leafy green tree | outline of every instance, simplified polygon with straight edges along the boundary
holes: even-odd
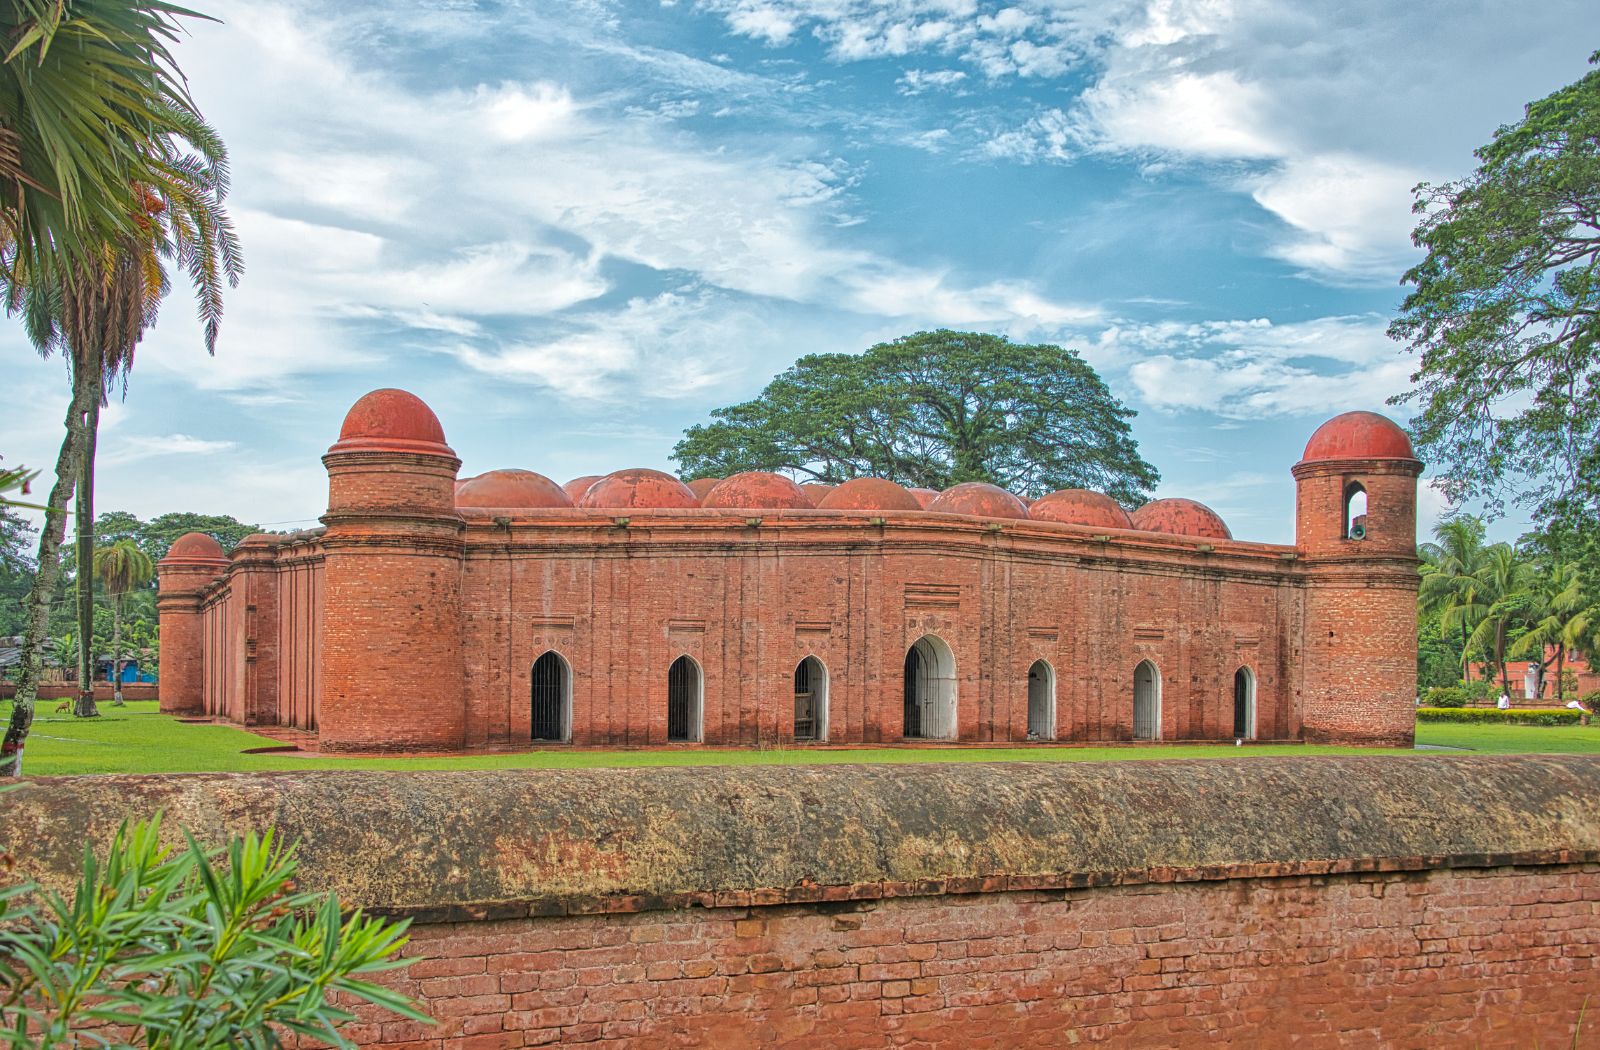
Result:
[[[1527,106],[1522,120],[1497,130],[1492,142],[1476,151],[1479,167],[1460,182],[1418,186],[1414,211],[1423,216],[1412,236],[1427,256],[1402,278],[1411,288],[1388,332],[1419,356],[1413,390],[1392,400],[1419,409],[1411,425],[1420,453],[1436,468],[1446,496],[1455,503],[1474,498],[1499,511],[1507,496],[1546,515],[1595,515],[1600,509],[1600,70]]]
[[[187,532],[202,532],[215,538],[225,552],[229,552],[247,536],[263,531],[259,525],[248,524],[226,515],[201,514],[190,512],[173,512],[156,517],[144,524],[136,540],[142,550],[157,562],[164,557],[174,542]]]
[[[1466,677],[1471,652],[1467,641],[1488,611],[1490,603],[1481,601],[1479,574],[1487,563],[1486,528],[1482,520],[1467,514],[1438,523],[1434,530],[1435,541],[1418,545],[1422,561],[1418,603],[1422,619],[1436,618],[1442,635],[1452,638],[1462,679]]]
[[[155,574],[154,561],[131,540],[125,539],[96,550],[93,562],[94,573],[99,579],[112,605],[114,619],[111,645],[113,660],[113,705],[123,707],[122,658],[122,621],[126,596],[134,588],[148,584]]]
[[[189,837],[187,849],[172,850],[162,845],[158,820],[121,827],[103,859],[86,848],[82,874],[71,900],[26,885],[7,887],[0,898],[7,950],[0,962],[0,1045],[20,1048],[96,1045],[102,1033],[116,1033],[115,1045],[153,1050],[219,1050],[281,1047],[284,1032],[347,1049],[357,1045],[338,1030],[355,1017],[344,1004],[369,1002],[410,1020],[430,1021],[413,1000],[363,978],[408,964],[393,957],[405,945],[407,923],[366,916],[358,910],[342,917],[337,897],[298,890],[293,850],[278,843],[271,832],[234,839],[225,851],[206,851]],[[26,892],[39,899],[38,905],[16,906]]]
[[[209,274],[203,248],[221,236],[215,226],[179,230],[187,219],[170,216],[193,187],[205,188],[213,156],[213,145],[168,50],[189,11],[158,0],[0,0],[0,26],[12,48],[0,65],[0,276],[9,310],[22,309],[28,336],[43,351],[60,343],[72,367],[73,391],[40,541],[12,712],[0,751],[0,776],[15,774],[31,721],[51,599],[55,595],[68,504],[78,488],[94,416],[105,394],[105,377],[115,355],[132,347],[116,338],[160,298],[148,263],[171,253],[197,283]]]
[[[0,505],[0,636],[8,637],[20,633],[24,622],[22,616],[24,601],[32,583],[34,565],[30,553],[33,530],[26,520],[7,506]]]
[[[1482,614],[1467,639],[1466,650],[1481,649],[1488,654],[1491,666],[1499,675],[1503,692],[1509,693],[1509,679],[1506,664],[1506,656],[1514,634],[1530,622],[1534,608],[1533,589],[1535,570],[1510,544],[1496,543],[1486,549],[1483,563],[1474,575],[1474,610],[1481,608]],[[1447,614],[1445,621],[1448,626],[1457,626],[1466,608],[1456,609],[1454,619]]]
[[[836,353],[808,355],[771,382],[756,399],[712,411],[714,422],[690,427],[672,454],[685,478],[726,475],[745,470],[781,471],[800,478],[837,482],[862,475],[884,477],[906,485],[941,489],[966,481],[988,481],[1028,497],[1067,487],[1095,488],[1130,506],[1146,501],[1160,474],[1140,456],[1127,421],[1136,414],[1112,395],[1095,371],[1072,350],[1046,344],[1015,344],[1000,336],[942,330],[919,333],[874,346],[859,355]]]

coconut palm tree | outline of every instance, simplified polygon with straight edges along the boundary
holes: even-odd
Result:
[[[199,119],[168,49],[189,10],[153,0],[0,0],[0,31],[11,48],[0,65],[0,278],[8,308],[17,309],[28,296],[59,295],[61,328],[89,331],[127,312],[130,259],[117,246],[151,240],[148,198],[191,176],[194,160],[181,144],[196,141],[185,130]],[[0,775],[16,775],[33,712],[50,599],[59,575],[67,506],[77,486],[89,420],[104,396],[106,365],[91,344],[70,342],[65,343],[74,381],[53,487],[48,495],[11,719],[0,747]]]
[[[1456,632],[1460,642],[1463,678],[1470,659],[1467,641],[1488,610],[1490,603],[1479,601],[1481,586],[1478,576],[1486,562],[1485,527],[1480,519],[1464,516],[1441,522],[1433,528],[1436,541],[1419,545],[1419,554],[1423,561],[1418,601],[1424,611],[1438,614],[1442,625]]]
[[[113,706],[123,706],[122,683],[122,647],[121,628],[125,599],[129,591],[148,584],[155,572],[155,562],[130,539],[122,539],[113,544],[96,549],[93,559],[94,574],[100,581],[111,602],[113,614],[113,629],[112,648],[114,664],[113,680],[114,686]]]
[[[1509,654],[1514,658],[1527,658],[1543,662],[1546,649],[1555,650],[1557,699],[1565,699],[1561,694],[1565,660],[1568,650],[1584,645],[1591,632],[1594,617],[1578,566],[1571,563],[1555,563],[1532,580],[1532,623],[1527,632],[1510,647]]]
[[[1532,594],[1535,577],[1534,567],[1522,558],[1510,544],[1498,543],[1486,548],[1484,562],[1473,576],[1471,605],[1458,606],[1441,621],[1456,627],[1463,625],[1467,616],[1482,613],[1467,639],[1467,650],[1486,652],[1490,657],[1491,667],[1498,672],[1504,693],[1510,693],[1506,657],[1510,635],[1514,628],[1528,624],[1534,603]]]

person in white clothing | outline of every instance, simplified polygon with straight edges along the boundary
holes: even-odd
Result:
[[[1500,696],[1497,702],[1497,709],[1502,710],[1507,710],[1511,707],[1509,696],[1503,692]]]

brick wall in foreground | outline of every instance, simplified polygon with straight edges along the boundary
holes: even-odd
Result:
[[[413,1050],[482,1050],[551,1045],[849,1050],[872,1047],[979,1050],[1090,1045],[1151,1048],[1214,1045],[1245,1047],[1568,1047],[1584,998],[1600,993],[1599,865],[1224,880],[1039,892],[1010,892],[755,908],[717,908],[416,926],[410,954],[428,957],[389,982],[426,1001],[437,1027],[370,1017],[349,1032],[366,1046]],[[1580,1046],[1600,1046],[1600,1020],[1595,1020]]]

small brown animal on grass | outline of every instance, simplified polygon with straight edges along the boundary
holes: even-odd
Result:
[[[55,709],[55,713],[63,713],[70,712],[72,705],[71,700],[66,700],[57,705]]]

